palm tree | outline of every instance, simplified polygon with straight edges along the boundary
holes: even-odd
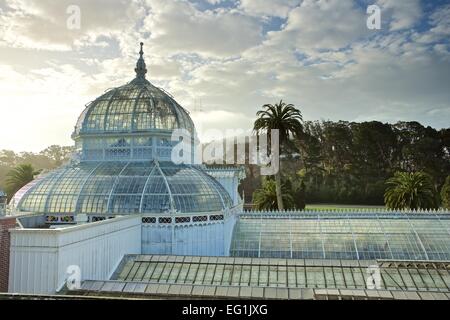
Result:
[[[434,209],[438,208],[437,193],[431,178],[428,174],[421,172],[408,173],[406,172],[396,172],[394,176],[386,181],[387,187],[384,195],[386,206],[391,209]]]
[[[17,166],[13,169],[8,172],[7,177],[6,184],[8,192],[9,198],[10,198],[20,189],[27,184],[33,180],[36,175],[40,173],[40,171],[35,170],[31,164],[22,164]]]
[[[291,104],[285,104],[282,100],[278,103],[273,105],[271,104],[267,104],[263,106],[263,110],[257,112],[257,118],[254,124],[254,131],[258,134],[266,131],[270,140],[270,136],[271,130],[275,129],[279,130],[279,140],[280,148],[288,142],[291,135],[298,138],[303,132],[302,113]],[[279,210],[284,210],[283,199],[281,189],[281,167],[275,175],[276,193],[277,204]]]
[[[253,197],[253,201],[256,209],[261,210],[276,210],[278,206],[277,201],[276,184],[274,180],[270,179],[265,179],[262,184],[262,188],[255,190]],[[284,203],[289,207],[294,207],[294,200],[283,183],[282,188],[283,192],[284,191],[282,195]]]

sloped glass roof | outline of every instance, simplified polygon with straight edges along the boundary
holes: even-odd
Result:
[[[230,250],[232,256],[241,257],[284,258],[319,259],[340,259],[357,260],[380,259],[415,260],[450,260],[450,215],[428,213],[424,214],[399,212],[379,213],[323,213],[307,212],[288,216],[252,214],[246,214],[240,217],[235,227]]]
[[[219,257],[168,256],[128,255],[113,276],[112,280],[126,282],[160,284],[181,284],[211,286],[260,287],[295,288],[367,289],[368,266],[377,266],[380,274],[380,290],[408,290],[439,291],[448,292],[450,288],[450,264],[436,262],[430,263],[407,261],[364,261],[332,260],[272,259]]]
[[[25,186],[15,197],[16,208],[20,211],[50,214],[71,214],[76,213],[97,214],[165,213],[170,211],[183,213],[219,211],[232,206],[232,202],[227,192],[217,181],[207,174],[199,167],[180,165],[176,165],[170,162],[91,162],[75,164],[55,170]]]

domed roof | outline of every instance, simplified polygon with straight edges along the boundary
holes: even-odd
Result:
[[[14,197],[13,202],[18,211],[40,213],[48,215],[70,215],[77,214],[102,215],[116,215],[140,213],[198,213],[215,212],[227,209],[233,205],[230,195],[222,185],[199,166],[187,165],[178,165],[170,162],[173,145],[167,136],[175,129],[188,129],[195,137],[195,129],[189,114],[168,94],[145,79],[147,71],[143,57],[142,42],[140,56],[136,66],[136,78],[128,84],[108,91],[87,106],[80,117],[73,136],[79,147],[79,157],[66,166],[40,176],[17,192]]]
[[[14,202],[18,211],[51,214],[109,214],[162,213],[174,212],[185,213],[195,213],[220,211],[232,207],[232,201],[228,193],[221,184],[198,167],[183,165],[176,165],[170,162],[155,162],[97,162],[81,163],[61,168],[42,176],[25,187],[15,195]]]
[[[171,96],[162,89],[156,87],[149,82],[145,78],[147,71],[143,57],[142,42],[140,56],[136,66],[136,78],[126,85],[116,88],[110,90],[89,104],[79,118],[75,128],[74,137],[86,134],[119,133],[125,133],[142,132],[158,130],[164,130],[171,131],[175,129],[186,129],[190,132],[194,132],[194,125],[187,111],[176,102],[172,96]]]

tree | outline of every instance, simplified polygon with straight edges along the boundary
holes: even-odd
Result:
[[[9,150],[0,150],[0,166],[13,166],[17,164],[18,158],[17,154],[13,151]]]
[[[7,173],[20,164],[29,164],[36,168],[44,170],[51,170],[61,165],[69,160],[72,153],[74,152],[75,148],[71,146],[59,146],[53,145],[38,153],[30,152],[25,152],[15,153],[14,151],[6,150],[0,150],[0,189],[6,190],[7,186],[6,182],[7,178]]]
[[[427,174],[423,172],[415,172],[411,173],[405,172],[396,172],[394,176],[387,180],[387,188],[384,196],[386,205],[391,209],[434,209],[438,208],[438,204],[437,193],[431,177]]]
[[[389,171],[393,169],[396,158],[398,155],[398,146],[397,137],[391,125],[375,121],[370,122],[356,123],[350,124],[353,138],[353,148],[352,153],[356,157],[355,161],[361,172],[371,174],[380,172],[384,174],[389,172],[389,175],[393,174]]]
[[[66,146],[53,145],[48,147],[44,150],[40,152],[40,155],[42,155],[52,160],[53,161],[55,166],[59,166],[70,159],[71,154],[74,152],[74,148],[69,146],[70,147]]]
[[[267,132],[269,139],[270,139],[271,130],[279,130],[279,138],[280,148],[287,144],[291,135],[295,137],[301,137],[303,132],[302,113],[291,104],[285,104],[282,100],[278,103],[273,105],[271,104],[267,104],[263,106],[263,110],[258,111],[256,115],[257,118],[254,124],[254,130],[258,135],[262,132]],[[275,181],[277,205],[279,210],[284,210],[283,197],[281,187],[281,167],[275,175]]]
[[[296,209],[303,210],[305,209],[306,205],[306,187],[304,181],[302,181],[299,188],[295,191],[294,196],[294,200]]]
[[[33,180],[34,178],[40,171],[35,170],[33,166],[29,164],[21,164],[16,167],[7,173],[7,177],[6,184],[7,188],[7,192],[9,199],[20,189],[27,184]]]
[[[447,176],[447,177],[443,186],[440,194],[441,196],[442,206],[447,209],[450,209],[450,176]]]
[[[282,166],[283,180],[289,179],[293,182],[294,200],[301,181],[305,182],[306,190],[306,197],[309,203],[323,203],[377,205],[383,205],[386,188],[386,180],[393,176],[396,171],[417,172],[422,171],[430,175],[435,183],[435,188],[440,190],[450,171],[450,128],[442,129],[438,131],[415,122],[400,122],[396,124],[391,124],[374,121],[361,123],[342,121],[335,122],[329,121],[304,121],[301,139],[290,139],[288,143],[294,143],[300,150],[300,157],[289,157],[283,158]],[[246,185],[252,185],[253,189],[245,189],[250,196],[260,183],[260,175],[247,177]],[[296,173],[300,173],[300,179],[295,179]],[[287,149],[285,148],[282,155],[286,155]]]
[[[448,161],[448,156],[446,160],[445,132],[441,133],[430,127],[425,127],[417,122],[400,122],[394,125],[398,133],[398,138],[400,146],[401,157],[400,166],[401,170],[411,172],[423,171],[431,175],[434,179],[437,185],[442,185],[450,167]]]
[[[276,188],[276,182],[271,179],[264,179],[261,188],[256,190],[253,194],[253,202],[256,209],[261,210],[276,210],[278,206],[277,207],[278,202]],[[294,203],[293,199],[290,192],[285,184],[282,184],[282,195],[284,203],[289,207],[293,207]]]

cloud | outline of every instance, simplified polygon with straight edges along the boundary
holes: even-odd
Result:
[[[420,19],[422,15],[422,11],[420,3],[420,0],[411,0],[407,1],[403,0],[378,0],[377,4],[381,6],[382,12],[382,19],[389,19],[389,27],[391,31],[401,30],[413,27]]]
[[[300,4],[301,0],[280,0],[276,1],[272,0],[260,0],[256,1],[252,0],[241,0],[239,6],[242,9],[247,13],[251,15],[258,16],[273,16],[285,18],[288,14],[291,9]]]
[[[254,119],[251,117],[247,117],[244,113],[236,112],[232,112],[224,110],[203,110],[203,111],[191,113],[191,116],[196,125],[196,128],[199,138],[202,142],[206,142],[232,136],[241,135],[246,133],[249,134],[248,130],[244,132],[244,129],[250,129],[252,126]],[[222,126],[225,122],[228,126]]]
[[[443,36],[447,36],[447,38],[450,34],[450,4],[445,6],[434,11],[430,18],[430,23],[431,23],[433,27],[430,31],[431,32],[438,35]]]
[[[269,40],[273,45],[284,46],[294,46],[298,49],[309,52],[315,49],[337,49],[345,47],[368,33],[366,26],[366,19],[365,12],[359,8],[351,1],[325,0],[304,0],[300,5],[289,12],[287,21],[285,26],[282,30],[269,33]]]
[[[75,3],[70,0],[41,0],[37,1],[29,0],[9,0],[8,6],[4,9],[0,18],[0,43],[7,46],[47,50],[58,50],[65,51],[69,50],[75,45],[81,45],[85,42],[93,43],[99,35],[109,35],[126,30],[130,27],[134,27],[134,20],[142,16],[144,12],[138,5],[140,1],[114,0],[83,0],[75,1],[80,10],[81,16],[80,29],[70,29],[66,26],[71,13],[66,10]]]
[[[262,27],[256,18],[244,15],[237,10],[226,9],[199,11],[190,2],[182,1],[148,0],[150,11],[144,22],[144,28],[151,34],[150,41],[153,50],[164,54],[187,53],[196,53],[205,57],[226,57],[236,55],[262,41]]]
[[[438,52],[440,52],[445,55],[448,55],[448,48],[446,48],[448,44],[448,39],[450,35],[450,5],[445,5],[434,10],[427,19],[428,24],[431,25],[429,29],[422,32],[413,32],[412,38],[415,42],[427,45],[433,45],[434,49]]]

